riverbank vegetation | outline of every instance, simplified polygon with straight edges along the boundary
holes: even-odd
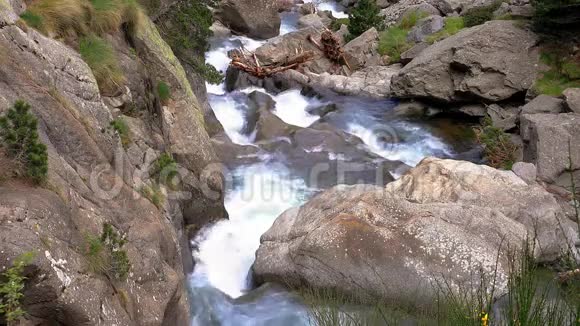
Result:
[[[12,266],[8,268],[1,274],[0,281],[0,317],[10,325],[17,325],[20,318],[25,316],[26,313],[22,306],[21,301],[24,296],[24,291],[25,283],[27,278],[24,274],[24,269],[34,261],[35,254],[32,252],[28,252],[19,256],[13,261]]]
[[[379,45],[378,50],[381,55],[388,55],[391,63],[395,63],[400,61],[402,53],[410,49],[413,45],[413,43],[408,41],[407,37],[412,28],[416,25],[419,20],[427,16],[427,14],[421,11],[413,11],[403,16],[399,23],[386,29],[385,31],[380,34]]]
[[[398,325],[403,324],[426,325],[479,326],[521,326],[525,325],[550,326],[575,325],[580,315],[580,299],[578,295],[578,280],[575,286],[559,283],[548,270],[535,262],[533,258],[533,246],[525,244],[522,249],[509,254],[509,276],[507,282],[507,293],[495,300],[493,299],[500,289],[495,275],[477,275],[480,286],[474,289],[470,286],[463,287],[449,284],[445,280],[433,281],[432,288],[437,294],[437,299],[430,308],[401,307],[396,304],[378,303],[373,306],[362,304],[368,300],[360,300],[356,297],[339,294],[331,290],[322,290],[309,288],[301,290],[299,294],[308,308],[310,325],[329,326]]]
[[[100,237],[92,236],[87,236],[86,243],[85,254],[90,270],[94,273],[100,273],[112,279],[122,281],[127,278],[131,265],[127,253],[123,248],[126,243],[126,238],[118,233],[109,223],[104,223]]]

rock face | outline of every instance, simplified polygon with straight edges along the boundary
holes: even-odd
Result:
[[[491,21],[479,26],[470,28],[433,45],[423,51],[406,66],[392,79],[392,91],[395,96],[405,98],[422,98],[443,102],[482,100],[487,101],[499,101],[504,100],[529,89],[535,80],[539,69],[538,52],[534,47],[536,43],[536,37],[533,33],[519,28],[509,21]]]
[[[368,67],[382,64],[382,60],[380,55],[378,52],[378,47],[379,35],[376,29],[373,27],[345,45],[344,48],[344,52],[345,58],[353,70],[357,70],[362,67]]]
[[[572,88],[565,90],[563,93],[565,100],[567,108],[572,112],[580,114],[580,88]]]
[[[387,7],[381,11],[381,15],[385,17],[385,22],[388,26],[396,24],[403,17],[409,13],[414,12],[419,12],[424,13],[428,15],[439,15],[443,13],[436,6],[443,2],[436,0],[401,0]]]
[[[409,33],[406,39],[411,42],[417,43],[425,41],[428,36],[437,32],[444,28],[444,18],[438,15],[433,15],[422,19],[418,21],[416,25]]]
[[[321,194],[301,207],[291,209],[282,214],[262,237],[252,272],[259,282],[281,281],[292,286],[309,285],[314,287],[335,289],[350,294],[367,293],[374,301],[378,298],[404,304],[415,303],[428,305],[433,302],[433,289],[430,285],[444,278],[454,284],[473,281],[473,272],[482,268],[487,275],[493,273],[498,252],[504,251],[507,245],[517,249],[534,224],[538,227],[543,250],[540,256],[547,258],[556,253],[563,241],[557,237],[557,219],[565,219],[555,199],[537,184],[529,185],[512,173],[466,162],[428,158],[399,179],[382,188],[374,186],[336,187]],[[507,274],[505,256],[501,255],[498,264],[499,295],[504,288]],[[574,235],[574,227],[570,226],[568,231]]]
[[[546,182],[566,185],[569,181],[569,175],[565,172],[569,166],[570,153],[574,171],[580,170],[580,146],[578,146],[580,139],[580,115],[573,113],[561,114],[525,114],[521,116],[520,132],[525,143],[524,150],[524,161],[534,163],[537,167],[539,178]],[[571,145],[569,148],[569,141]]]
[[[149,180],[148,167],[163,152],[171,152],[186,174],[197,179],[205,165],[217,160],[204,128],[203,115],[179,62],[150,21],[145,19],[143,28],[134,38],[135,51],[140,58],[128,61],[123,51],[118,52],[124,73],[131,77],[124,92],[123,102],[131,100],[146,105],[141,88],[132,84],[152,85],[152,81],[164,80],[172,89],[172,101],[149,116],[145,105],[143,115],[157,120],[123,117],[130,127],[131,140],[123,146],[118,134],[109,127],[113,118],[119,116],[125,104],[112,98],[105,104],[90,68],[71,47],[42,35],[30,28],[26,32],[3,16],[14,17],[14,13],[0,0],[0,114],[6,111],[18,98],[28,102],[38,121],[40,140],[48,146],[49,170],[47,184],[41,189],[19,179],[3,180],[0,186],[0,258],[4,263],[1,272],[21,253],[31,251],[37,253],[34,262],[26,271],[28,279],[24,291],[24,307],[32,324],[87,325],[184,325],[189,324],[189,308],[184,271],[192,268],[185,222],[201,225],[209,220],[223,217],[224,209],[221,200],[221,183],[211,178],[210,187],[218,193],[215,199],[205,199],[193,190],[191,198],[180,201],[164,201],[157,207],[138,192]],[[103,223],[110,223],[118,233],[127,235],[127,243],[124,247],[132,266],[126,281],[113,281],[89,268],[86,256],[86,235],[100,236]],[[123,38],[123,34],[111,36],[116,51]],[[6,167],[3,163],[0,174],[5,175]],[[0,153],[0,160],[6,160],[4,153]]]
[[[237,32],[253,38],[266,39],[279,35],[281,21],[278,12],[278,5],[276,0],[225,0],[220,5],[218,16],[222,23]]]
[[[521,113],[524,114],[547,113],[561,113],[563,110],[563,101],[560,99],[545,95],[540,95],[522,107]]]

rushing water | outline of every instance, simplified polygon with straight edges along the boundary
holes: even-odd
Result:
[[[303,180],[293,175],[286,166],[284,161],[265,155],[260,163],[234,169],[232,186],[227,191],[225,203],[230,218],[205,228],[193,241],[195,268],[189,279],[192,296],[193,325],[308,325],[304,307],[289,293],[278,287],[270,286],[252,289],[250,271],[261,236],[272,224],[278,215],[287,209],[304,203],[317,189],[309,189]],[[342,96],[311,98],[302,95],[299,88],[271,96],[276,102],[274,113],[286,123],[306,128],[322,118],[310,112],[313,107],[334,103],[337,109],[321,120],[361,138],[368,150],[388,159],[401,161],[409,165],[415,165],[426,155],[453,156],[453,150],[444,142],[419,124],[396,118],[391,112],[396,103],[389,100],[373,100]],[[207,85],[208,96],[214,113],[233,142],[240,144],[252,144],[255,136],[244,131],[246,124],[246,97],[254,89],[238,90],[227,94],[223,85]],[[224,39],[214,39],[205,59],[224,73],[229,63],[227,51],[242,45],[248,49],[253,50],[265,42],[237,36]],[[295,30],[297,18],[296,14],[282,14],[281,35]],[[338,4],[328,2],[319,5],[319,9],[330,10],[337,17],[345,17]]]

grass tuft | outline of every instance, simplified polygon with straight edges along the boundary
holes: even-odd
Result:
[[[162,208],[165,200],[165,196],[162,191],[160,186],[158,184],[154,183],[154,184],[150,186],[148,185],[144,185],[141,189],[141,194],[146,198],[158,208]]]
[[[477,142],[484,146],[484,153],[489,165],[495,168],[501,168],[506,170],[510,170],[516,159],[515,154],[518,148],[511,140],[509,135],[499,128],[493,126],[489,118],[486,118],[482,126],[475,129]]]
[[[122,145],[125,147],[131,142],[130,131],[129,127],[124,119],[120,118],[118,118],[110,122],[110,124],[111,128],[116,131],[116,132],[119,136],[121,140]]]
[[[541,55],[541,61],[549,67],[549,70],[543,73],[541,77],[535,83],[534,88],[538,93],[553,96],[559,96],[568,88],[575,88],[580,87],[580,63],[577,58],[569,56],[565,47],[559,47],[551,46],[545,48]]]
[[[125,79],[122,72],[119,67],[113,48],[102,39],[94,35],[93,35],[80,39],[79,47],[79,51],[83,59],[89,66],[91,68],[100,88],[101,92],[106,93],[112,93],[119,88],[118,87],[124,83]]]
[[[157,87],[157,91],[160,101],[164,104],[165,104],[170,100],[171,96],[171,91],[168,84],[163,81],[159,81]]]
[[[34,28],[45,34],[63,36],[74,34],[84,34],[87,30],[83,20],[86,19],[86,6],[80,0],[41,0],[31,4],[21,17],[29,26]]]
[[[41,30],[43,27],[43,20],[42,16],[39,15],[32,12],[28,10],[27,10],[21,14],[20,18],[25,21],[27,25],[34,28],[34,29]]]
[[[431,35],[427,38],[427,42],[432,44],[456,34],[460,31],[465,28],[465,25],[463,17],[445,17],[445,23],[444,28],[438,32]]]
[[[406,14],[397,25],[388,28],[380,34],[379,45],[378,51],[382,55],[388,55],[392,64],[400,61],[402,53],[410,49],[413,44],[407,41],[407,36],[410,30],[416,25],[418,21],[427,15],[421,11],[413,11]]]

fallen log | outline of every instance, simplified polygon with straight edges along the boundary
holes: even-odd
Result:
[[[230,65],[259,78],[265,78],[284,71],[297,68],[299,65],[314,59],[314,52],[310,51],[299,51],[294,55],[286,58],[281,62],[276,62],[271,64],[265,65],[260,64],[259,60],[255,54],[243,48],[238,49],[230,52],[230,56],[231,60]]]

